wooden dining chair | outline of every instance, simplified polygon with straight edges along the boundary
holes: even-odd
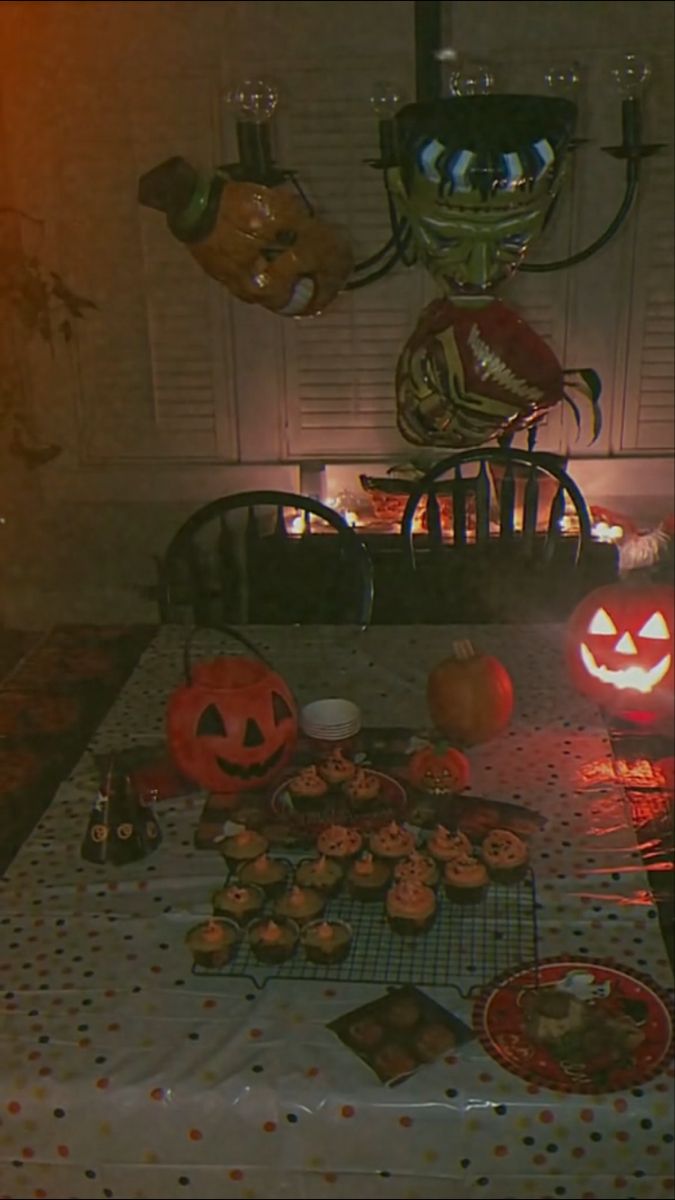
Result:
[[[456,453],[440,460],[417,482],[408,499],[401,523],[401,537],[410,573],[419,572],[422,561],[428,575],[432,603],[439,614],[451,613],[454,619],[503,619],[523,615],[525,608],[539,605],[540,619],[554,619],[582,587],[585,554],[592,542],[590,515],[582,493],[557,455],[501,448],[484,448]],[[416,516],[425,502],[425,530],[416,529]],[[444,494],[438,495],[441,479]]]
[[[189,619],[200,625],[257,624],[356,624],[364,627],[370,622],[373,600],[373,570],[367,547],[339,513],[318,501],[302,495],[274,490],[240,492],[219,498],[195,511],[174,535],[163,557],[157,561],[160,620],[164,623]]]

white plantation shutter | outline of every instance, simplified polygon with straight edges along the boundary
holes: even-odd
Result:
[[[675,449],[674,417],[675,413],[675,320],[673,232],[673,195],[674,189],[672,99],[668,110],[671,117],[670,128],[661,126],[657,132],[660,139],[669,141],[669,147],[645,166],[645,182],[640,210],[635,247],[636,266],[631,301],[623,426],[620,448],[659,451]]]
[[[358,290],[344,293],[317,318],[285,321],[283,330],[285,355],[286,452],[290,457],[388,454],[404,445],[396,429],[395,372],[398,354],[414,326],[423,300],[421,271],[397,268],[383,279]],[[368,257],[391,237],[383,175],[363,162],[379,154],[377,121],[367,100],[373,80],[385,77],[406,85],[409,97],[411,58],[394,60],[334,62],[319,69],[278,71],[290,96],[280,123],[280,158],[297,171],[319,215],[347,230],[357,261]]]

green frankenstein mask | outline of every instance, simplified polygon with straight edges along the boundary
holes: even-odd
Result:
[[[388,169],[387,180],[400,213],[410,223],[418,255],[445,293],[485,291],[509,276],[515,270],[533,239],[543,229],[562,180],[565,155],[574,129],[577,108],[567,100],[550,97],[503,95],[456,97],[452,99],[404,107],[395,117],[398,167]]]

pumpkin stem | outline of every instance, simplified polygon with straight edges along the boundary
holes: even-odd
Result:
[[[474,657],[476,653],[471,641],[467,639],[461,639],[451,643],[451,657],[459,661],[464,661]]]

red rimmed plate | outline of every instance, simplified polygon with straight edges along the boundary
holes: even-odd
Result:
[[[360,814],[351,810],[346,796],[338,789],[330,789],[321,802],[321,810],[299,811],[295,806],[288,790],[288,779],[277,788],[270,800],[271,811],[275,817],[284,821],[296,832],[309,837],[315,836],[330,825],[338,823],[366,832],[380,827],[393,820],[401,821],[405,819],[407,804],[407,795],[403,786],[392,777],[368,767],[368,772],[376,776],[380,784],[380,792],[376,805]]]
[[[672,1055],[672,1001],[652,979],[608,960],[550,959],[495,980],[477,1000],[473,1015],[474,1029],[489,1055],[507,1070],[533,1084],[563,1092],[583,1094],[601,1094],[638,1086],[660,1073]],[[555,991],[573,999],[567,1002],[574,1011],[553,1017],[547,997],[545,1015],[528,1013],[537,991]],[[533,1022],[545,1032],[545,1044],[533,1033]],[[584,1005],[581,1028],[577,1023],[581,1012],[578,1001]]]

